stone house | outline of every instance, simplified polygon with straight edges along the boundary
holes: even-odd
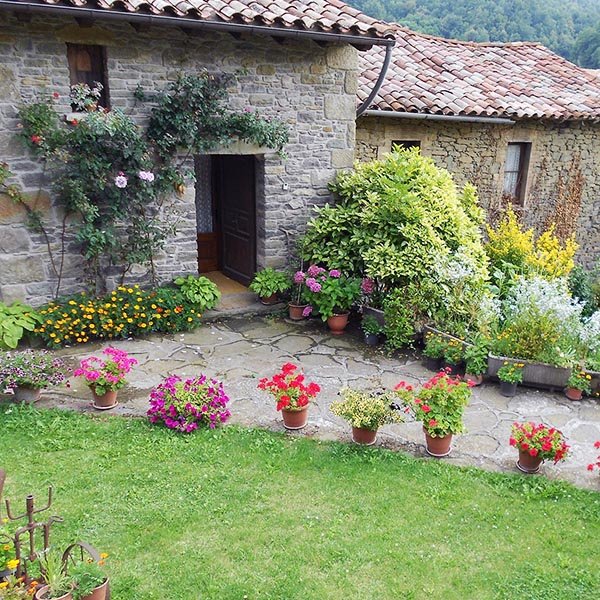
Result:
[[[17,138],[19,105],[43,89],[59,93],[65,114],[71,112],[68,98],[71,83],[99,81],[105,85],[105,106],[122,109],[142,123],[149,113],[135,102],[133,93],[139,83],[147,91],[162,87],[180,72],[245,70],[230,98],[232,107],[242,110],[247,106],[256,107],[262,115],[286,121],[291,133],[284,160],[272,151],[239,144],[194,159],[197,184],[188,186],[182,198],[173,197],[177,233],[155,262],[160,281],[168,281],[177,274],[216,268],[246,284],[258,267],[284,264],[294,238],[306,223],[312,205],[323,203],[330,197],[326,186],[339,169],[351,167],[354,158],[358,55],[374,45],[391,46],[394,42],[390,26],[367,16],[337,0],[186,0],[0,0],[0,160],[6,162],[32,203],[54,224],[48,240],[25,227],[23,211],[5,197],[0,197],[0,300],[8,302],[18,299],[40,304],[55,294],[56,280],[48,264],[46,242],[59,253],[60,210],[55,206],[40,167]],[[74,243],[66,249],[61,294],[82,290],[82,259]],[[141,268],[131,274],[136,281],[148,282],[148,274]]]
[[[357,121],[356,158],[367,161],[390,151],[393,144],[420,146],[422,153],[433,158],[437,164],[451,172],[460,186],[468,181],[475,184],[492,220],[500,208],[509,203],[522,212],[525,222],[538,228],[554,220],[561,236],[575,232],[580,245],[579,258],[590,269],[600,258],[600,79],[595,72],[580,68],[535,43],[482,44],[443,39],[416,33],[395,24],[396,38],[390,65],[381,88]],[[370,93],[384,63],[384,54],[378,46],[361,55],[359,100],[363,101]]]

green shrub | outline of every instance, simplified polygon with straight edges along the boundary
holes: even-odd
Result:
[[[279,294],[288,291],[291,287],[291,280],[288,274],[276,270],[270,267],[268,267],[256,273],[254,278],[248,288],[262,298],[267,298],[275,294]]]
[[[414,314],[406,300],[401,290],[395,290],[389,294],[384,303],[384,332],[386,336],[386,346],[391,350],[397,350],[408,345],[413,341],[413,337],[415,333],[414,322]]]
[[[583,316],[591,316],[594,312],[600,308],[599,302],[600,298],[597,297],[595,287],[598,283],[592,274],[579,265],[576,265],[569,275],[568,282],[569,290],[574,297],[584,304]]]
[[[15,302],[9,305],[0,302],[0,349],[16,348],[26,330],[32,332],[40,321],[40,315],[31,307],[19,302]]]
[[[111,293],[100,297],[91,297],[83,293],[50,303],[40,309],[41,324],[34,330],[50,349],[68,344],[84,343],[88,341],[121,338],[146,334],[150,332],[174,332],[195,329],[200,323],[201,313],[197,310],[196,305],[190,302],[178,288],[166,287],[149,290],[144,290],[136,285],[130,287],[120,286]]]
[[[338,268],[351,275],[368,277],[388,289],[414,287],[411,303],[416,318],[426,315],[432,321],[443,326],[451,317],[455,322],[452,327],[467,327],[482,294],[487,276],[487,260],[483,247],[479,226],[483,219],[474,188],[469,185],[459,194],[449,173],[436,167],[432,160],[421,156],[418,150],[393,152],[383,159],[357,165],[353,171],[339,174],[330,189],[338,196],[338,204],[317,209],[317,216],[309,223],[303,243],[304,257],[312,262]]]
[[[186,277],[179,277],[174,280],[175,285],[179,286],[182,293],[186,300],[202,312],[212,309],[217,305],[221,297],[221,294],[216,284],[204,276],[199,276],[189,275]]]

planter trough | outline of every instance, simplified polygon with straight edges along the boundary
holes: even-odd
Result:
[[[497,379],[497,374],[499,370],[504,364],[504,362],[525,364],[523,371],[523,380],[521,385],[533,387],[538,387],[553,390],[563,390],[566,386],[571,371],[567,368],[555,367],[550,365],[512,358],[505,357],[501,357],[490,354],[488,358],[488,376]]]

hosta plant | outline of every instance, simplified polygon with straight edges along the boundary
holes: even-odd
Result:
[[[285,363],[282,367],[280,371],[271,378],[262,378],[259,382],[258,389],[265,391],[272,395],[276,402],[276,409],[279,411],[284,409],[290,411],[297,411],[301,410],[308,405],[311,400],[315,398],[320,391],[320,386],[313,382],[306,382],[304,375],[297,366],[291,363]]]
[[[170,375],[151,391],[150,398],[150,407],[147,414],[151,423],[164,423],[167,428],[188,434],[203,425],[213,429],[227,421],[231,415],[227,406],[229,399],[224,390],[222,382],[215,379],[209,379],[204,375],[184,380],[177,375]]]
[[[421,421],[424,428],[431,437],[443,437],[449,434],[457,434],[464,431],[463,417],[464,409],[468,404],[471,397],[471,382],[464,381],[459,377],[451,377],[446,370],[442,370],[431,378],[417,391],[413,387],[402,380],[394,389],[399,399],[414,416],[416,420]]]
[[[353,427],[375,431],[385,424],[397,423],[402,421],[402,417],[399,412],[392,407],[392,395],[388,393],[377,393],[347,388],[340,391],[342,400],[331,403],[331,413],[344,419]]]
[[[569,451],[569,447],[566,443],[562,433],[555,428],[542,424],[537,424],[533,422],[515,422],[512,427],[509,441],[510,445],[515,447],[520,450],[528,453],[533,457],[538,457],[544,460],[553,460],[555,464],[560,461],[565,459]]]
[[[221,298],[221,294],[217,285],[206,277],[200,276],[189,275],[186,277],[178,277],[173,281],[180,289],[185,299],[195,306],[197,310],[204,311],[215,308]]]
[[[266,298],[276,294],[280,294],[288,291],[291,287],[291,282],[289,276],[285,273],[269,267],[257,272],[248,288],[262,298]]]
[[[15,302],[9,305],[0,302],[0,349],[5,349],[16,348],[21,339],[26,331],[33,332],[41,319],[34,309],[19,302]]]

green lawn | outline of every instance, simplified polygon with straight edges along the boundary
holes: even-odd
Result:
[[[55,541],[64,544],[75,538],[85,539],[109,554],[114,600],[291,599],[339,600],[400,599],[596,599],[600,597],[600,495],[538,477],[508,476],[416,459],[397,453],[229,427],[216,432],[201,431],[185,437],[139,421],[112,417],[90,418],[80,414],[13,408],[0,409],[0,464],[9,472],[4,495],[14,499],[33,491],[43,500],[47,483],[55,486],[54,514],[64,515],[65,523],[55,527]]]

